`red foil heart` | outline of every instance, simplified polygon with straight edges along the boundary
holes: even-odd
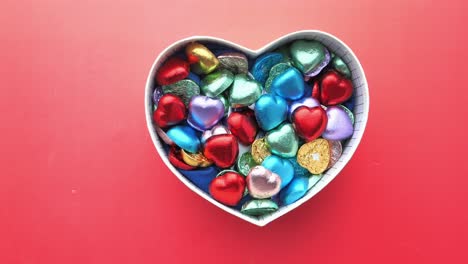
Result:
[[[159,85],[168,85],[184,79],[189,75],[190,68],[188,62],[185,61],[177,57],[173,57],[168,60],[161,66],[156,74],[156,80]]]
[[[215,163],[215,165],[221,168],[228,168],[232,166],[235,162],[239,151],[238,142],[235,136],[231,134],[221,134],[219,135],[215,135],[211,137],[206,141],[203,154],[207,158]]]
[[[247,110],[242,112],[235,112],[231,113],[227,119],[228,128],[231,132],[234,135],[238,138],[240,142],[246,145],[251,145],[255,139],[256,135],[258,131],[258,127],[253,110]]]
[[[336,105],[344,102],[350,98],[352,94],[353,90],[353,86],[351,81],[342,76],[335,71],[329,71],[323,75],[320,81],[320,96],[319,101],[324,105],[328,106],[332,105]]]
[[[328,120],[326,112],[321,106],[318,106],[310,108],[306,106],[301,106],[294,111],[293,116],[293,123],[297,134],[302,138],[308,142],[313,140],[317,138],[325,131]]]
[[[244,178],[240,173],[234,172],[229,171],[220,176],[219,176],[212,180],[209,187],[209,191],[212,197],[216,200],[226,205],[233,206],[237,205],[242,198],[245,190],[246,183]]]
[[[184,170],[192,170],[197,168],[192,166],[191,166],[185,163],[182,158],[181,154],[181,150],[177,147],[176,146],[172,146],[170,149],[168,157],[169,161],[174,167]]]
[[[316,79],[314,82],[313,80],[312,91],[312,97],[316,99],[320,102],[321,101],[320,98],[320,90],[319,83]]]
[[[155,122],[159,127],[164,128],[173,125],[177,124],[182,121],[187,117],[187,112],[184,104],[182,100],[178,97],[172,94],[165,94],[159,100],[157,108],[154,112],[153,117]]]

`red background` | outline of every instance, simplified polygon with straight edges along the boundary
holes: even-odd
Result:
[[[345,3],[337,0],[305,1],[183,1],[84,1],[54,0],[32,1],[4,0],[0,3],[0,119],[0,262],[5,264],[148,263],[378,263],[466,263],[468,259],[467,165],[466,156],[467,86],[467,37],[466,1],[386,1],[356,0]],[[336,35],[348,44],[359,58],[367,74],[371,98],[369,122],[363,140],[354,157],[338,177],[314,198],[299,208],[263,228],[256,227],[220,210],[190,191],[170,173],[156,153],[147,131],[144,115],[144,85],[150,66],[159,52],[174,41],[192,35],[210,35],[225,38],[255,49],[282,35],[300,29],[320,29]]]

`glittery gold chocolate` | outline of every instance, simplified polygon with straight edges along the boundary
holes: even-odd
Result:
[[[253,143],[251,149],[252,156],[254,160],[257,164],[261,164],[265,158],[271,155],[271,153],[267,145],[265,138],[258,138],[260,139],[256,139]]]
[[[185,163],[191,166],[198,167],[207,167],[211,165],[213,163],[205,157],[202,153],[189,153],[183,150],[182,149],[181,154],[182,158]]]
[[[323,139],[324,138],[319,138],[305,144],[300,147],[297,154],[297,160],[300,165],[308,170],[311,174],[320,174],[326,170],[330,162],[330,157],[331,155],[330,150],[330,146],[327,140]]]

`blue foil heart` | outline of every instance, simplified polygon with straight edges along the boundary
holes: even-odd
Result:
[[[219,172],[219,168],[218,170],[216,166],[211,166],[206,168],[195,170],[183,170],[179,169],[180,172],[187,178],[196,186],[203,191],[207,193],[209,193],[209,186],[210,182],[214,179]]]
[[[259,98],[255,104],[255,114],[257,121],[259,125],[263,130],[268,131],[276,127],[280,124],[287,118],[288,108],[287,102],[281,97],[269,94],[264,94]]]
[[[221,119],[224,115],[224,105],[222,101],[217,98],[213,98],[206,96],[199,95],[193,97],[190,101],[188,109],[189,112],[187,120],[188,124],[199,131],[203,131],[211,128],[217,124]]]
[[[283,55],[279,53],[273,52],[269,53],[268,53],[261,56],[256,59],[251,71],[256,81],[260,82],[263,86],[265,83],[268,77],[270,71],[273,66],[279,63],[283,60]]]
[[[200,147],[200,141],[195,130],[189,126],[178,125],[180,126],[175,126],[169,129],[166,134],[175,144],[181,148],[190,152],[194,153],[198,152],[198,151]]]
[[[270,91],[271,91],[280,96],[286,99],[292,100],[296,100],[300,98],[304,95],[305,90],[305,86],[303,77],[301,73],[295,67],[291,67],[276,77],[273,81],[270,87]]]
[[[283,188],[290,183],[294,176],[294,168],[292,164],[286,159],[283,159],[277,156],[273,155],[271,155],[264,159],[264,160],[261,165],[267,169],[279,175],[281,179],[281,189]]]
[[[308,189],[309,181],[308,177],[295,177],[286,188],[283,189],[280,193],[280,199],[283,205],[287,205],[291,204],[295,202],[301,198],[307,193]]]

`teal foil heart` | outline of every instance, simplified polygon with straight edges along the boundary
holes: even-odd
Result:
[[[297,152],[298,148],[298,138],[294,130],[292,125],[288,123],[284,123],[277,128],[267,133],[266,137],[266,141],[270,148],[272,153],[285,158],[290,158],[295,156]]]
[[[302,97],[304,93],[305,87],[303,75],[295,68],[291,67],[292,68],[287,69],[278,75],[272,82],[270,86],[270,91],[286,99],[292,100],[296,100]]]
[[[291,46],[291,55],[295,66],[299,69],[305,74],[308,75],[313,72],[313,76],[319,73],[322,68],[326,66],[330,59],[330,55],[326,48],[320,43],[316,41],[300,40],[294,42]]]
[[[198,152],[198,151],[200,147],[200,140],[197,135],[195,130],[189,126],[179,125],[171,128],[167,131],[167,135],[175,144],[181,148],[190,152],[194,153]]]
[[[287,102],[281,97],[269,94],[264,94],[259,98],[255,104],[255,114],[258,124],[263,130],[268,131],[276,127],[283,122],[287,118],[288,108]]]
[[[288,185],[291,180],[293,179],[294,175],[294,168],[292,164],[286,159],[284,159],[274,155],[271,155],[264,159],[264,160],[261,165],[267,169],[279,175],[281,179],[281,189]]]
[[[222,69],[209,74],[204,78],[202,79],[201,84],[201,89],[204,94],[211,97],[216,97],[226,90],[232,83],[234,79],[234,75],[229,71]]]
[[[230,102],[232,107],[236,108],[250,105],[256,102],[257,99],[261,96],[262,92],[262,86],[257,81],[250,79],[247,75],[243,74],[239,74],[235,76],[234,81],[230,90]]]

